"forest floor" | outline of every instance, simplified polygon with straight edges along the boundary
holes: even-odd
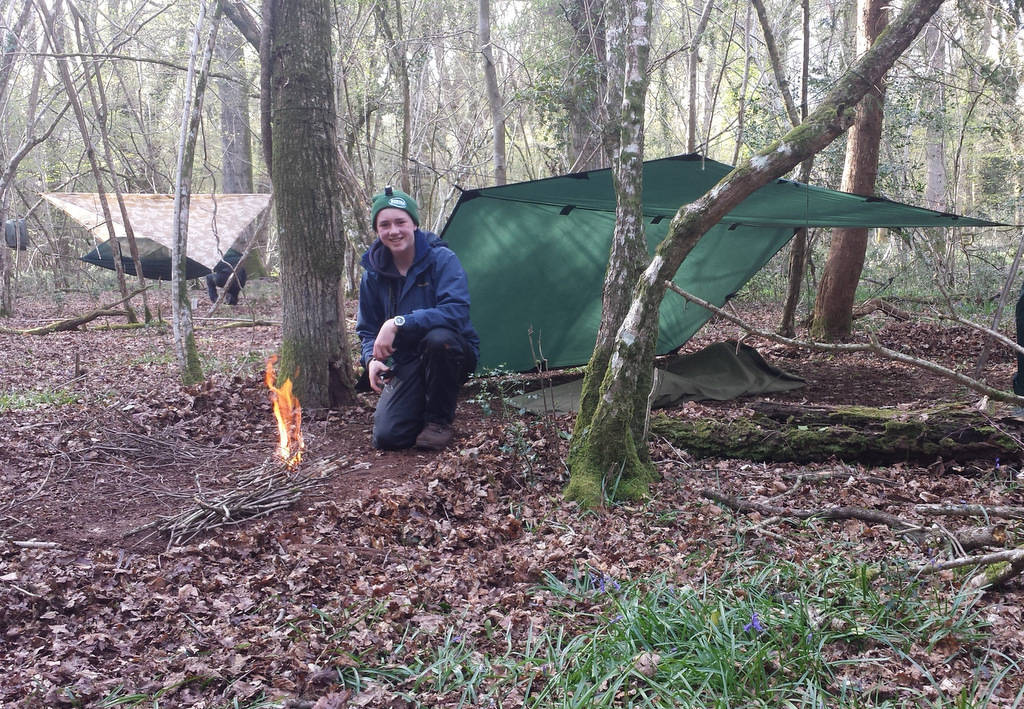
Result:
[[[711,587],[735,560],[783,560],[811,568],[837,558],[882,569],[882,579],[951,551],[909,543],[890,527],[853,520],[800,522],[733,512],[700,496],[702,488],[791,508],[816,509],[845,505],[884,511],[929,529],[941,524],[952,531],[982,524],[966,518],[928,519],[918,511],[921,503],[1024,504],[1021,461],[980,461],[967,465],[866,467],[838,461],[808,465],[694,458],[659,439],[651,445],[660,478],[647,501],[582,513],[562,498],[569,416],[527,416],[503,406],[496,379],[473,380],[459,404],[455,441],[443,452],[375,452],[369,438],[374,398],[303,422],[306,450],[301,467],[323,476],[288,509],[174,544],[152,524],[233,489],[252,471],[269,469],[277,434],[262,371],[280,336],[276,326],[222,328],[229,318],[280,320],[279,307],[255,285],[239,305],[197,320],[197,341],[209,378],[193,389],[178,384],[170,328],[106,329],[123,318],[102,318],[77,331],[38,336],[0,333],[0,707],[107,706],[146,699],[146,706],[456,706],[516,706],[526,689],[512,681],[467,699],[461,686],[385,679],[388,667],[404,666],[458,637],[478,658],[566,622],[566,600],[551,592],[552,582],[644,583],[657,575],[680,587]],[[931,643],[912,638],[900,653],[866,642],[827,649],[856,658],[839,679],[860,705],[925,698],[943,707],[985,685],[988,706],[1018,706],[1024,671],[998,675],[1011,659],[1024,657],[1024,582],[1019,578],[972,598],[970,612],[983,619],[985,633]],[[850,404],[918,409],[939,402],[975,403],[979,397],[952,382],[864,354],[827,355],[753,339],[746,339],[773,364],[807,379],[805,388],[764,398],[798,404]],[[860,338],[871,328],[881,343],[968,372],[985,344],[982,336],[968,328],[893,321],[878,313],[857,325]],[[87,311],[114,297],[21,298],[17,314],[0,325],[21,330]],[[688,403],[669,413],[691,417],[741,417],[752,400]],[[1015,368],[1009,353],[996,346],[983,374],[988,381],[1005,390]],[[928,592],[948,601],[963,584],[964,575],[947,572],[929,577]],[[734,326],[710,324],[686,346],[687,352],[740,334]],[[1021,426],[1002,403],[989,408],[993,423],[1020,438]],[[770,329],[777,316],[770,308],[736,305],[746,318]],[[167,319],[170,311],[166,288],[150,298]],[[603,607],[594,584],[588,601],[592,617]],[[534,690],[546,681],[543,667],[530,669]],[[1009,537],[1020,532],[1019,522],[1008,520]]]

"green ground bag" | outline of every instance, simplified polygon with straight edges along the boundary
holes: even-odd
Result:
[[[752,347],[732,340],[713,344],[695,353],[669,357],[659,362],[655,372],[652,408],[665,408],[685,401],[714,400],[727,400],[743,396],[792,390],[804,386],[804,378],[784,371],[770,364]],[[578,408],[582,378],[553,387],[524,394],[511,399],[512,404],[523,410],[537,413],[552,412],[575,412]]]

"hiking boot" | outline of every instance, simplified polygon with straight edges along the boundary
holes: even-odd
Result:
[[[416,438],[415,445],[418,448],[433,450],[440,450],[446,447],[453,437],[453,431],[450,425],[431,422],[427,422],[423,429]]]

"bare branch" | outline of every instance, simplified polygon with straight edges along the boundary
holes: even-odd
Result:
[[[988,554],[957,558],[946,561],[926,564],[915,569],[916,574],[927,574],[939,571],[970,566],[980,566],[1001,563],[1007,563],[1024,567],[1024,547],[1010,550],[1005,550]]]
[[[829,344],[789,338],[756,328],[748,324],[741,319],[698,297],[683,290],[671,281],[666,281],[666,287],[686,299],[720,316],[745,330],[747,332],[784,345],[804,348],[818,351],[851,353],[858,352],[872,352],[888,359],[905,363],[941,375],[991,399],[1017,406],[1024,406],[1024,397],[991,387],[975,379],[930,361],[920,359],[882,346],[875,341],[862,344]]]
[[[936,516],[964,516],[990,518],[1024,519],[1024,506],[1010,506],[967,504],[923,504],[915,506],[915,511],[921,514]]]
[[[925,531],[922,527],[905,521],[893,515],[877,510],[851,506],[846,506],[818,509],[793,509],[745,500],[737,496],[731,496],[706,487],[698,493],[703,497],[725,505],[731,509],[741,512],[757,512],[763,515],[801,519],[810,519],[814,518],[834,520],[854,519],[873,524],[884,524],[903,535],[910,537],[917,541],[923,540]]]

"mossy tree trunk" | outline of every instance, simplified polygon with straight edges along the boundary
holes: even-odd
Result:
[[[610,475],[620,481],[617,497],[636,496],[645,493],[650,471],[643,463],[646,441],[634,435],[638,412],[646,410],[654,334],[658,328],[658,313],[667,283],[702,236],[755,190],[793,169],[797,164],[821,151],[852,124],[856,104],[885,74],[941,4],[943,0],[917,0],[908,5],[902,14],[839,80],[820,105],[801,125],[787,133],[782,140],[732,171],[707,193],[679,210],[673,219],[668,233],[638,281],[629,309],[619,330],[602,381],[601,392],[587,428],[577,431],[576,452],[571,460],[570,496],[584,505],[601,504],[601,488],[595,483]]]
[[[282,340],[278,384],[291,378],[294,392],[306,411],[338,406],[350,401],[354,387],[354,369],[346,335],[344,285],[344,247],[336,138],[336,111],[332,78],[331,4],[323,0],[267,0],[264,15],[267,53],[262,60],[269,63],[270,118],[272,135],[272,172],[281,252]]]
[[[619,14],[629,20],[623,24],[628,30],[621,36],[625,43],[625,64],[619,76],[624,82],[618,154],[613,164],[613,176],[617,199],[616,222],[603,291],[602,318],[594,351],[585,375],[570,455],[571,480],[566,492],[568,497],[589,506],[599,504],[607,492],[619,497],[634,497],[633,478],[640,477],[640,489],[645,489],[650,472],[645,449],[625,466],[606,465],[608,456],[605,452],[590,446],[588,432],[603,389],[603,383],[619,328],[627,312],[631,293],[647,258],[647,250],[643,214],[642,187],[645,103],[648,85],[647,71],[652,4],[646,0],[638,0],[623,5]],[[628,439],[643,438],[647,406],[637,404],[622,420]],[[645,345],[652,355],[657,333],[656,329],[645,336]],[[648,356],[646,368],[637,372],[637,377],[650,383],[651,375]],[[610,46],[608,54],[614,59],[619,53],[618,47]],[[608,106],[609,114],[613,115],[614,107]]]

